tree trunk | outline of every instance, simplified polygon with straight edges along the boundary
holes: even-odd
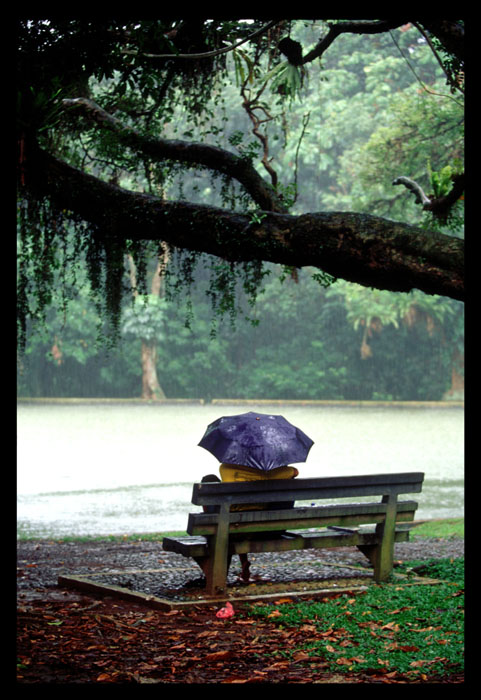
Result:
[[[465,381],[464,376],[464,354],[458,350],[456,350],[452,359],[451,382],[451,388],[444,394],[443,399],[446,400],[464,400]]]
[[[142,338],[141,343],[142,390],[141,399],[150,400],[166,399],[165,394],[158,380],[156,367],[157,353],[156,341],[147,341]],[[161,261],[159,260],[151,282],[151,293],[158,296],[161,292],[162,284]],[[137,296],[138,292],[136,286],[137,282],[135,265],[132,256],[128,254],[127,258],[129,267],[129,272],[133,295]]]
[[[158,381],[156,368],[157,350],[155,343],[149,343],[142,340],[141,352],[142,372],[142,399],[151,400],[166,399],[165,394]]]

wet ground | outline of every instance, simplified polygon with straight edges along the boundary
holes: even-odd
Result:
[[[356,672],[344,667],[337,672],[331,669],[323,656],[313,657],[301,651],[288,659],[282,652],[287,648],[303,648],[313,635],[313,628],[309,623],[292,629],[283,629],[270,620],[254,621],[244,613],[249,605],[233,599],[236,615],[229,620],[217,619],[218,605],[189,605],[186,609],[151,610],[139,604],[109,596],[90,595],[78,590],[61,588],[56,584],[59,576],[86,576],[126,586],[133,590],[180,598],[200,594],[195,584],[200,572],[194,562],[176,554],[163,552],[160,543],[146,542],[110,543],[58,543],[42,541],[19,543],[17,567],[18,594],[17,617],[17,683],[42,685],[103,684],[221,684],[225,683],[288,684],[338,683],[345,684],[400,683],[459,684],[464,682],[464,673],[456,667],[450,668],[440,677],[430,674],[429,668],[414,668],[408,675],[377,668]],[[285,586],[339,585],[341,575],[353,581],[370,579],[371,571],[365,567],[366,559],[355,549],[344,548],[339,550],[309,551],[281,554],[263,554],[252,557],[252,572],[267,580],[238,588],[246,592],[264,587],[275,593],[273,606],[286,599],[279,595]],[[426,559],[464,556],[464,540],[429,540],[396,544],[396,560]],[[236,590],[239,564],[234,560],[229,577],[230,594]]]
[[[54,598],[65,593],[58,588],[58,576],[88,576],[92,580],[103,584],[120,586],[134,591],[175,600],[183,600],[202,595],[200,569],[192,559],[162,550],[161,542],[94,542],[84,543],[35,541],[18,544],[17,567],[18,601],[44,597]],[[255,585],[257,592],[261,585],[275,592],[287,584],[309,587],[324,582],[328,585],[335,585],[335,579],[362,578],[371,579],[372,571],[366,558],[354,547],[325,550],[309,550],[281,553],[266,553],[251,555],[251,574],[262,579],[246,586],[241,584],[238,578],[240,568],[237,557],[233,558],[228,580],[229,586],[249,595]],[[464,539],[441,540],[430,538],[395,544],[395,560],[406,560],[464,556]]]

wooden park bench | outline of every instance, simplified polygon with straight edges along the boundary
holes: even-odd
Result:
[[[395,473],[388,474],[225,483],[218,482],[196,483],[193,487],[192,503],[199,506],[218,506],[220,512],[212,513],[200,512],[188,514],[187,537],[164,537],[162,549],[194,558],[205,574],[207,596],[219,596],[225,594],[228,569],[233,554],[268,552],[347,546],[356,546],[372,563],[375,582],[387,581],[392,571],[394,543],[408,540],[410,526],[402,523],[412,523],[418,503],[412,500],[398,501],[398,495],[421,492],[424,473]],[[293,507],[289,509],[230,511],[233,504],[263,504],[291,501],[317,501],[328,500],[330,504]],[[354,502],[330,503],[336,499],[340,499],[381,496],[377,502]]]

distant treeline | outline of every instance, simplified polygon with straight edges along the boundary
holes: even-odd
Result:
[[[192,290],[191,304],[172,302],[155,305],[156,322],[148,314],[145,323],[157,333],[148,342],[155,344],[157,377],[166,397],[210,400],[214,397],[234,397],[239,399],[437,401],[445,398],[463,398],[450,392],[456,378],[456,390],[462,383],[462,346],[463,304],[444,298],[380,293],[339,282],[324,290],[306,271],[301,271],[296,281],[290,278],[281,283],[274,276],[268,280],[255,308],[255,323],[239,314],[232,325],[229,318],[218,322],[214,333],[211,311],[202,288],[202,270]],[[18,362],[18,395],[28,397],[140,397],[142,380],[142,318],[137,316],[137,326],[133,327],[131,315],[126,314],[120,344],[114,348],[99,347],[97,343],[98,318],[88,296],[84,295],[70,302],[65,320],[53,314],[46,331],[32,334],[26,353]]]

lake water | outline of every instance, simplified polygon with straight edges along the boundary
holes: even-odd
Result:
[[[198,444],[208,424],[220,416],[253,411],[281,414],[308,434],[314,441],[307,462],[298,466],[302,477],[420,471],[426,473],[423,493],[412,496],[419,502],[417,518],[463,517],[464,510],[464,409],[457,407],[371,407],[277,405],[149,404],[43,404],[19,403],[17,409],[17,532],[42,537],[60,537],[69,535],[122,534],[185,530],[188,513],[200,509],[190,504],[193,483],[209,473],[218,473],[218,461]]]

